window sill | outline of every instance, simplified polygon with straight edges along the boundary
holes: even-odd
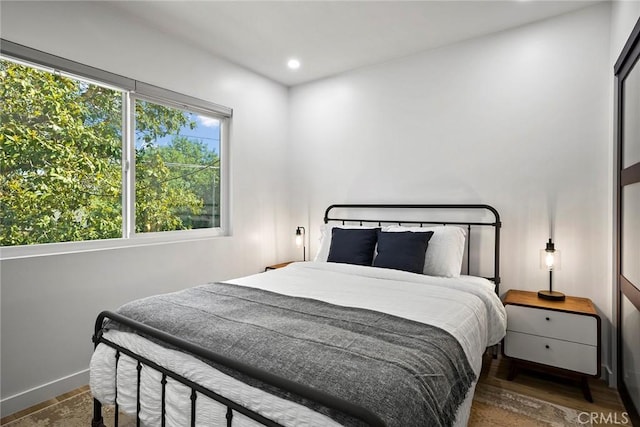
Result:
[[[175,243],[209,239],[229,236],[220,228],[212,229],[184,230],[178,231],[138,234],[132,238],[126,239],[122,238],[87,241],[66,242],[56,243],[0,247],[0,261],[8,260],[57,255],[107,250]]]

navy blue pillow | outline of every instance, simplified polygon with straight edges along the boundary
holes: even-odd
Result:
[[[379,228],[367,229],[345,229],[336,227],[332,229],[332,237],[327,262],[342,263],[371,266],[373,259]]]
[[[377,267],[401,270],[420,274],[423,273],[426,252],[429,241],[433,234],[433,231],[425,232],[415,232],[407,231],[405,232],[378,232],[378,253],[373,263],[373,267]]]

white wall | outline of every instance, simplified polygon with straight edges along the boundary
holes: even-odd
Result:
[[[292,171],[292,219],[309,222],[315,252],[321,211],[329,204],[342,202],[485,203],[495,206],[502,216],[502,293],[512,288],[536,291],[548,286],[548,274],[539,268],[539,250],[543,248],[553,225],[555,246],[562,251],[562,269],[554,275],[555,288],[567,294],[592,298],[603,318],[604,363],[609,364],[608,337],[611,314],[611,195],[609,118],[611,69],[609,64],[610,4],[598,4],[574,13],[359,70],[295,88],[290,91]]]
[[[107,5],[91,2],[1,2],[1,36],[5,39],[135,79],[231,107],[234,111],[230,149],[231,156],[232,214],[233,236],[198,241],[3,261],[1,265],[1,363],[2,415],[7,414],[67,391],[88,382],[86,371],[92,348],[91,337],[94,318],[101,310],[112,309],[134,298],[261,271],[264,266],[291,257],[293,230],[289,229],[286,139],[287,135],[288,101],[286,88],[130,20]]]
[[[635,1],[615,1],[612,3],[611,22],[611,67],[615,63],[640,16],[640,2]]]

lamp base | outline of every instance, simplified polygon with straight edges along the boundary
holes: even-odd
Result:
[[[565,294],[561,293],[561,292],[545,290],[541,290],[539,291],[538,292],[538,297],[544,299],[557,301],[561,301],[565,300]]]

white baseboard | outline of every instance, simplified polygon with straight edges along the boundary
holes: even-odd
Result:
[[[5,417],[32,406],[83,386],[89,384],[89,369],[84,370],[33,388],[0,400],[0,417]]]
[[[603,364],[602,367],[601,371],[602,373],[601,378],[607,383],[609,387],[611,387],[615,388],[617,382],[613,374],[613,372],[610,366]]]

